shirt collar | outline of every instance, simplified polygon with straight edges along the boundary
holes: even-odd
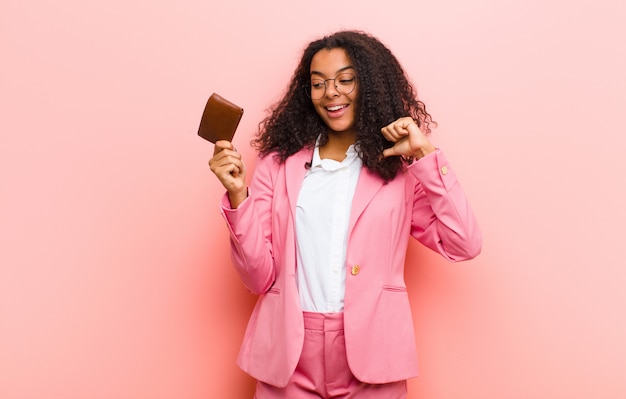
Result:
[[[319,139],[315,147],[313,154],[311,165],[311,169],[320,168],[320,167],[329,170],[335,170],[339,169],[343,167],[347,167],[351,164],[357,159],[358,159],[358,155],[354,144],[350,145],[346,152],[346,157],[343,161],[339,162],[334,160],[328,159],[321,159],[319,153]]]

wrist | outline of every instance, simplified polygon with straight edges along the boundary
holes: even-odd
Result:
[[[248,196],[248,189],[246,186],[243,190],[239,190],[235,192],[228,191],[228,195],[230,205],[232,209],[236,209]]]
[[[433,152],[434,152],[438,149],[430,143],[429,145],[419,148],[413,155],[416,160],[418,160]]]

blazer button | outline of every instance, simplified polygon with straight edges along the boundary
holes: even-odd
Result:
[[[360,266],[358,265],[354,265],[351,270],[351,274],[353,275],[357,275],[360,271]]]

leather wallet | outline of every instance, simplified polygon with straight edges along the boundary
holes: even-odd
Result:
[[[243,109],[222,97],[214,92],[209,98],[205,107],[201,120],[198,132],[199,136],[213,143],[219,140],[226,140],[231,141],[243,114]]]

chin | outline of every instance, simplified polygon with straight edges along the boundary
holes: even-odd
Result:
[[[351,131],[353,130],[353,125],[332,123],[326,123],[326,124],[331,131],[335,133],[341,133]]]

